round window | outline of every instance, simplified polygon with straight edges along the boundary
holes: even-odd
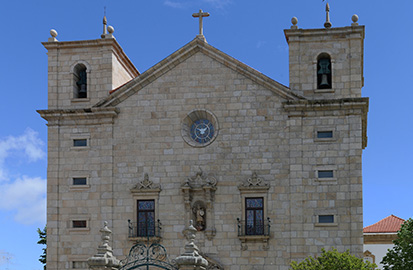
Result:
[[[217,122],[215,116],[211,112],[204,110],[194,110],[187,115],[184,119],[182,123],[182,136],[185,141],[190,145],[196,147],[202,147],[210,144],[216,138],[218,129]]]

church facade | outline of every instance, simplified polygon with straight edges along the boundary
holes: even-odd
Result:
[[[202,26],[196,38],[145,72],[140,74],[113,36],[113,28],[105,29],[101,39],[77,41],[58,41],[56,32],[43,44],[48,51],[48,109],[38,111],[48,124],[47,226],[47,269],[88,269],[86,260],[95,253],[100,240],[100,229],[105,220],[112,232],[110,245],[117,259],[123,259],[136,242],[156,242],[162,244],[172,258],[181,255],[185,241],[183,231],[192,219],[197,232],[196,243],[211,268],[239,270],[250,269],[289,269],[290,262],[321,253],[321,249],[334,247],[341,251],[347,250],[361,257],[363,253],[362,165],[362,150],[368,145],[366,132],[368,100],[360,95],[363,84],[363,51],[364,29],[353,15],[352,26],[332,28],[328,23],[322,29],[299,29],[295,17],[291,28],[284,31],[289,47],[290,87],[284,86],[208,44],[202,34]]]

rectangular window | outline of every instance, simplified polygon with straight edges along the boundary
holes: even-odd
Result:
[[[77,177],[73,178],[73,185],[87,185],[87,178],[85,177]]]
[[[85,220],[73,220],[72,223],[72,227],[75,228],[86,228],[87,226],[87,221]]]
[[[318,170],[318,178],[333,178],[334,176],[333,170]]]
[[[137,236],[140,237],[151,236],[155,236],[155,201],[153,200],[138,200],[137,203]]]
[[[76,147],[86,147],[87,145],[87,139],[74,139],[73,142],[73,146]]]
[[[317,131],[317,138],[321,139],[328,138],[333,138],[333,131]]]
[[[73,261],[72,264],[72,268],[75,269],[88,269],[89,267],[87,263],[88,262],[82,261]]]
[[[318,218],[318,223],[334,223],[334,215],[319,215]]]
[[[264,235],[264,201],[262,197],[258,198],[246,198],[245,203],[246,208],[245,209],[245,215],[246,219],[245,230],[246,235]]]

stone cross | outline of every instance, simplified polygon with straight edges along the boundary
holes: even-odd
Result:
[[[210,14],[206,12],[203,12],[201,8],[198,13],[193,13],[192,15],[194,18],[199,17],[199,35],[203,36],[203,17],[208,17]]]

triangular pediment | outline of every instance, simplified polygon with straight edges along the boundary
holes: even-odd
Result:
[[[122,102],[137,92],[141,89],[155,81],[163,75],[168,72],[181,63],[182,63],[192,56],[199,52],[217,61],[226,67],[248,78],[258,84],[273,92],[275,94],[286,100],[296,100],[305,99],[305,98],[293,92],[287,87],[277,82],[245,64],[226,54],[205,42],[204,40],[197,37],[193,40],[158,63],[137,77],[114,90],[112,90],[110,95],[96,104],[94,107],[110,107],[115,106]]]

